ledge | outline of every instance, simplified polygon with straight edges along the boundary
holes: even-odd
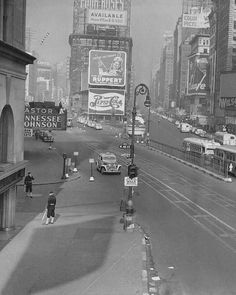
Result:
[[[5,178],[18,171],[24,169],[27,165],[28,161],[24,161],[26,160],[15,163],[0,163],[0,181]]]

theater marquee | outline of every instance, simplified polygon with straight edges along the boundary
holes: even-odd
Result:
[[[58,108],[36,107],[25,106],[24,123],[24,128],[27,129],[31,129],[36,130],[34,129],[51,130],[65,130],[66,128],[67,113],[66,110],[59,110]]]

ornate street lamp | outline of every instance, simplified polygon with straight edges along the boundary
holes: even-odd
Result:
[[[136,171],[135,174],[137,174],[137,169],[133,169],[133,168],[137,168],[135,164],[134,163],[134,135],[135,128],[136,108],[136,99],[138,95],[146,95],[146,98],[144,102],[144,105],[150,109],[151,103],[151,101],[148,88],[145,84],[141,83],[135,87],[134,96],[134,103],[132,113],[132,134],[131,138],[130,155],[131,163],[129,167],[128,168],[128,175],[130,171]],[[128,210],[131,214],[134,212],[132,199],[133,193],[133,187],[129,187],[128,202],[129,207]]]
[[[151,99],[149,94],[149,90],[147,86],[145,84],[141,83],[135,87],[134,96],[134,103],[132,113],[132,130],[131,143],[130,152],[131,164],[134,164],[134,134],[135,126],[136,108],[136,98],[139,94],[142,95],[146,95],[146,99],[144,102],[144,104],[145,106],[150,108],[151,104]],[[149,129],[149,126],[148,127]],[[149,133],[149,130],[148,131]]]

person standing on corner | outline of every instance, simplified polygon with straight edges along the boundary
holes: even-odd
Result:
[[[54,222],[55,213],[56,199],[55,195],[52,191],[51,193],[50,191],[47,204],[47,216],[46,225],[50,224],[49,223],[53,224]]]
[[[28,172],[28,174],[25,178],[24,181],[25,187],[26,197],[28,197],[32,198],[32,182],[34,179],[34,178],[31,174],[31,172]]]

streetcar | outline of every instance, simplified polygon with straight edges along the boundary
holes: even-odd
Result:
[[[229,172],[235,176],[236,176],[236,146],[230,145],[221,145],[214,150],[214,153],[215,157],[221,160],[226,164],[228,168],[228,172]]]
[[[185,138],[183,141],[183,150],[188,152],[192,152],[203,155],[214,155],[214,150],[218,147],[220,147],[220,143],[214,142],[215,141],[199,138],[189,137],[191,138]]]

